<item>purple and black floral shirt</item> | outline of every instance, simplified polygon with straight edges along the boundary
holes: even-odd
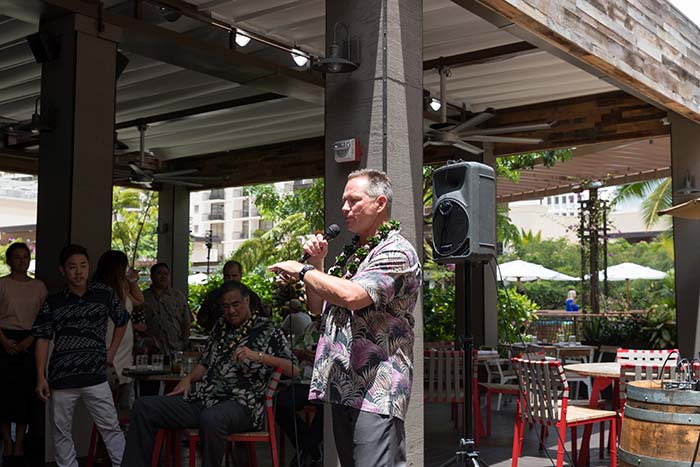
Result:
[[[327,305],[322,318],[322,326],[315,361],[309,396],[309,400],[322,400],[355,408],[364,411],[404,419],[410,396],[413,371],[414,309],[422,283],[422,271],[415,248],[397,231],[392,231],[387,238],[371,251],[359,266],[358,271],[350,280],[362,286],[372,299],[373,304],[363,309],[352,311],[331,304]]]

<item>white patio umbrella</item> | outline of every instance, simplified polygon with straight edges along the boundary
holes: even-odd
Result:
[[[203,284],[207,281],[208,277],[207,274],[201,273],[202,272],[191,275],[188,276],[188,284],[193,285],[199,285]]]
[[[499,280],[504,281],[511,282],[515,281],[516,283],[532,281],[539,279],[543,280],[566,281],[576,281],[580,279],[546,268],[541,265],[520,260],[499,264],[498,273]]]
[[[649,280],[659,280],[664,279],[667,275],[666,273],[655,269],[629,262],[612,266],[607,268],[607,277],[609,281],[626,281],[627,305],[629,309],[630,301],[630,280],[644,279]],[[604,271],[599,271],[599,280],[604,280]]]

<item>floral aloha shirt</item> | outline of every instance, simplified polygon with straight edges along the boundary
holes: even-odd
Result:
[[[344,405],[368,412],[404,419],[409,401],[413,374],[414,309],[422,283],[422,270],[415,249],[398,231],[392,231],[387,238],[371,251],[359,266],[358,271],[350,280],[362,286],[372,299],[373,305],[360,310],[352,311],[330,304],[326,306],[322,319],[321,337],[318,344],[309,398]]]
[[[254,427],[259,430],[262,426],[265,407],[264,398],[270,377],[275,369],[257,362],[247,361],[240,362],[232,357],[236,348],[246,346],[256,352],[262,352],[292,361],[293,359],[289,344],[283,332],[268,318],[258,316],[247,336],[243,337],[235,348],[231,348],[231,343],[239,339],[242,326],[235,328],[226,323],[222,317],[216,324],[199,363],[208,368],[201,381],[195,382],[195,387],[188,400],[201,403],[206,407],[211,407],[220,402],[228,400],[234,400],[250,409]],[[230,330],[224,334],[224,344],[220,345],[213,337],[219,335],[219,326],[227,326]]]

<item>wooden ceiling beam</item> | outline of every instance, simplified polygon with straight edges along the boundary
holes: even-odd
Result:
[[[324,176],[324,137],[316,137],[307,139],[221,152],[173,160],[169,162],[168,169],[199,169],[198,175],[209,176],[221,176],[218,180],[208,182],[204,188],[218,188],[249,185],[307,178],[316,178]]]

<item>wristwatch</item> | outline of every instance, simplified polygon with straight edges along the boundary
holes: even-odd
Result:
[[[316,269],[312,265],[308,264],[305,264],[307,265],[304,265],[299,274],[299,280],[302,281],[304,280],[305,275],[308,271]]]

